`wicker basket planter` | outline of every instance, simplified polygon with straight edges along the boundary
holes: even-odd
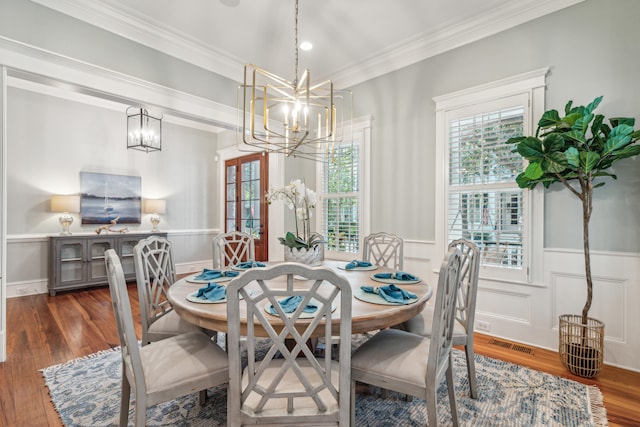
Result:
[[[561,359],[565,367],[572,373],[579,376],[589,378],[597,376],[601,371],[603,367],[604,349],[604,323],[598,320],[591,318],[587,318],[587,324],[582,324],[582,317],[579,315],[561,315],[559,318],[559,351]]]

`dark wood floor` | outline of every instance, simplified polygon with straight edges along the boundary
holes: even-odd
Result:
[[[111,348],[119,344],[107,286],[86,291],[62,292],[53,297],[42,295],[14,298],[7,300],[8,357],[6,363],[0,363],[0,426],[62,426],[49,398],[40,369],[99,351]],[[586,383],[597,385],[604,394],[604,401],[611,426],[640,426],[640,374],[607,366],[597,379],[586,380],[572,375],[563,368],[556,353],[540,349],[510,348],[512,343],[502,340],[492,343],[492,337],[477,334],[476,339],[476,353],[509,361]],[[138,310],[136,286],[129,286],[133,309]],[[134,318],[140,318],[137,311]]]

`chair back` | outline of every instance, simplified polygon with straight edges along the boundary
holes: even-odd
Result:
[[[396,235],[383,232],[371,234],[365,237],[363,243],[363,260],[368,261],[378,266],[390,268],[396,270],[403,270],[403,239]]]
[[[146,346],[151,340],[148,335],[149,327],[161,317],[169,313],[173,309],[167,298],[168,289],[176,280],[175,269],[173,259],[171,242],[167,238],[156,236],[151,236],[138,242],[133,251],[136,276],[142,322],[142,344]]]
[[[146,393],[146,388],[139,347],[138,346],[137,339],[132,312],[123,270],[120,260],[114,249],[108,249],[105,253],[105,263],[114,313],[120,342],[123,364],[123,375],[127,375],[130,380],[133,379],[137,390],[141,390]]]
[[[263,423],[300,425],[330,423],[347,426],[350,418],[351,320],[352,291],[347,279],[326,268],[313,268],[297,263],[284,263],[269,268],[248,270],[227,285],[228,347],[230,370],[228,421],[233,426],[236,422]],[[339,329],[340,342],[339,353],[333,354],[331,347],[327,346],[324,357],[317,357],[308,344],[311,337],[322,337],[328,344]],[[247,365],[243,376],[240,353],[241,316],[246,316]],[[286,314],[278,302],[291,296],[303,299],[295,311]],[[306,313],[309,304],[318,307],[314,313]],[[259,335],[267,335],[271,340],[259,340]],[[274,308],[277,315],[269,314],[269,308]]]
[[[220,269],[226,266],[232,266],[244,261],[255,260],[255,245],[253,237],[246,233],[237,231],[234,231],[226,233],[222,233],[213,238],[213,269]]]
[[[456,319],[465,329],[468,334],[473,332],[473,326],[474,322],[476,301],[478,286],[478,280],[480,260],[480,251],[476,244],[466,239],[453,240],[449,245],[449,249],[456,247],[461,251],[463,261],[459,279],[460,281],[459,291],[456,304],[457,306]]]
[[[427,366],[427,378],[441,378],[449,363],[456,310],[456,300],[460,281],[459,277],[463,264],[463,256],[461,251],[453,246],[445,256],[440,268],[437,289],[434,314],[432,324],[432,331]]]

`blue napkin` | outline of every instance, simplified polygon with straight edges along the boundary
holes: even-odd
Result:
[[[370,262],[358,260],[354,260],[346,264],[344,268],[347,270],[356,268],[357,267],[370,267],[372,264]]]
[[[303,300],[303,296],[293,296],[277,301],[285,313],[291,313],[295,311]],[[308,303],[303,310],[303,312],[310,313],[314,313],[318,308],[315,304]],[[269,313],[273,315],[278,315],[277,310],[271,305],[268,309]]]
[[[412,281],[417,280],[417,277],[408,273],[404,272],[398,272],[394,273],[380,273],[374,274],[374,277],[380,279],[393,279],[403,281]]]
[[[417,299],[417,295],[397,287],[393,284],[378,287],[366,286],[361,286],[361,288],[364,292],[377,294],[389,302],[401,304],[408,304],[410,299]]]
[[[243,269],[248,269],[258,267],[265,267],[266,265],[262,263],[250,260],[251,261],[242,262],[237,264],[236,267]]]
[[[210,281],[222,277],[234,277],[239,275],[239,273],[235,271],[228,271],[224,272],[217,270],[213,270],[205,268],[202,273],[194,277],[194,280]]]
[[[212,282],[206,286],[199,289],[196,297],[205,300],[214,301],[218,301],[226,298],[226,287]]]

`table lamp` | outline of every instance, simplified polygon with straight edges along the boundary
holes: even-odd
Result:
[[[160,222],[160,218],[159,214],[165,214],[166,210],[166,200],[162,199],[145,199],[144,204],[144,213],[152,213],[150,219],[152,226],[151,232],[158,232],[159,230],[158,226]]]
[[[69,228],[73,221],[73,216],[69,213],[76,213],[80,212],[80,197],[77,195],[53,195],[51,198],[51,212],[59,212],[63,214],[59,218],[62,229],[61,235],[71,235]]]

